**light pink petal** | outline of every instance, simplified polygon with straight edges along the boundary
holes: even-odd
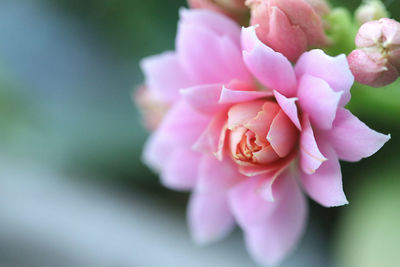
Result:
[[[270,177],[265,175],[261,175],[245,179],[242,183],[241,183],[236,186],[229,191],[229,204],[234,215],[236,220],[241,227],[247,227],[257,225],[264,223],[276,207],[275,202],[267,201],[261,197],[260,191],[263,185]]]
[[[161,173],[161,180],[164,185],[169,188],[176,190],[187,190],[192,189],[195,185],[198,178],[199,166],[199,162],[201,158],[202,154],[196,151],[192,151],[190,148],[182,149],[175,149],[167,159]]]
[[[256,33],[256,28],[260,26],[256,25],[255,26],[243,27],[242,26],[241,35],[241,42],[243,50],[249,52],[253,50],[256,46],[263,45],[263,44],[259,39]]]
[[[193,144],[192,148],[197,151],[205,153],[213,154],[217,154],[219,152],[221,144],[223,144],[225,139],[225,133],[226,129],[227,119],[225,112],[221,112],[213,118],[207,127]]]
[[[259,175],[263,174],[267,174],[272,177],[276,177],[278,175],[290,165],[290,164],[294,159],[296,157],[297,151],[293,151],[292,153],[284,158],[282,158],[278,160],[271,164],[263,165],[250,164],[244,165],[244,164],[239,166],[239,172],[246,176],[250,177]]]
[[[339,162],[336,153],[328,144],[320,142],[320,147],[327,159],[319,168],[315,173],[311,175],[303,173],[301,173],[301,180],[304,188],[310,197],[320,204],[326,207],[331,207],[344,205],[349,204],[343,191],[341,170]]]
[[[195,241],[200,244],[205,244],[222,239],[231,232],[235,224],[234,218],[230,211],[227,201],[226,193],[216,192],[203,193],[195,192],[192,193],[188,208],[188,218],[190,230]]]
[[[238,171],[237,165],[228,157],[224,157],[224,159],[220,161],[211,155],[203,155],[200,162],[198,162],[199,166],[199,177],[196,186],[196,192],[226,192],[230,188],[239,182],[247,178],[240,174]]]
[[[223,86],[222,84],[213,84],[209,85],[202,85],[188,88],[180,90],[182,96],[186,102],[195,109],[200,112],[208,114],[213,114],[219,111],[227,106],[221,105],[218,103],[221,93]]]
[[[298,141],[298,131],[295,125],[291,121],[285,114],[281,109],[275,117],[271,124],[267,137],[268,142],[269,142],[276,153],[282,158],[288,155],[293,149],[295,145]]]
[[[300,164],[301,168],[305,173],[310,174],[314,173],[326,159],[324,155],[320,151],[315,138],[314,133],[308,118],[305,116],[303,120],[303,126],[302,124],[303,130],[300,136]]]
[[[292,251],[296,246],[304,231],[307,214],[307,207],[305,199],[297,184],[291,175],[286,173],[278,178],[275,184],[277,193],[280,197],[279,201],[269,204],[276,205],[273,211],[264,222],[256,226],[252,226],[244,227],[247,248],[252,257],[262,265],[276,265]]]
[[[258,87],[255,85],[253,80],[250,82],[243,81],[236,79],[234,79],[228,83],[226,87],[230,89],[230,90],[241,91],[258,91]]]
[[[145,76],[145,82],[147,86],[154,94],[157,97],[164,101],[171,102],[176,101],[179,97],[179,89],[193,85],[193,82],[183,68],[174,52],[165,52],[165,53],[143,59],[140,64]]]
[[[267,146],[256,152],[253,152],[253,154],[255,161],[259,164],[269,164],[279,159],[279,157],[274,149],[271,146]]]
[[[264,165],[259,165],[253,164],[243,165],[245,164],[241,165],[240,164],[239,169],[240,173],[248,177],[259,176],[257,175],[265,174],[269,174],[269,175],[278,171],[280,166],[280,164],[278,167],[278,164],[270,164],[266,166]]]
[[[179,13],[180,13],[180,18],[183,23],[188,24],[197,25],[201,25],[206,28],[207,28],[215,33],[220,36],[227,36],[234,41],[239,45],[240,39],[240,28],[236,22],[222,15],[202,9],[195,9],[197,10],[189,9],[191,10],[182,8]]]
[[[175,148],[175,144],[171,138],[167,135],[160,132],[155,131],[149,138],[146,142],[144,146],[142,157],[145,164],[156,172],[160,172],[164,165],[165,167],[165,162],[171,154]]]
[[[308,74],[304,74],[301,78],[299,84],[298,94],[299,102],[302,111],[306,113],[310,116],[310,120],[313,126],[322,129],[330,129],[335,118],[338,106],[342,93],[343,92],[336,92],[331,89],[328,83],[321,79],[315,77]]]
[[[243,62],[239,42],[240,35],[237,35],[235,41],[233,36],[225,35],[221,32],[213,31],[220,26],[209,27],[188,18],[194,15],[199,15],[198,11],[190,11],[185,13],[187,18],[179,22],[176,44],[178,57],[180,62],[190,77],[198,84],[225,83],[229,83],[232,79],[249,80],[250,76]],[[203,16],[202,20],[210,19],[212,22],[217,17],[223,20],[222,15],[214,14],[210,12],[202,12],[200,16]],[[217,18],[216,22],[220,21]]]
[[[296,77],[292,66],[288,59],[281,54],[273,50],[267,46],[259,42],[253,27],[247,30],[243,28],[242,32],[242,43],[244,48],[243,57],[246,65],[251,72],[263,85],[272,90],[276,90],[288,97],[295,96],[296,92]]]
[[[305,73],[322,79],[326,81],[333,90],[337,92],[343,92],[340,102],[341,107],[342,106],[346,105],[349,101],[351,97],[350,93],[350,89],[354,81],[354,78],[351,72],[345,55],[341,55],[334,57],[326,55],[322,50],[315,49],[308,52],[305,52],[299,59],[295,67],[296,74],[299,80]]]
[[[225,72],[228,72],[231,76],[230,80],[237,79],[244,82],[253,82],[253,78],[250,72],[247,68],[244,62],[243,57],[241,52],[239,53],[238,47],[235,42],[233,42],[228,36],[223,36],[220,41],[219,47],[221,51],[222,58],[225,64]]]
[[[225,87],[223,87],[220,97],[219,102],[221,104],[229,103],[231,104],[243,102],[246,102],[258,99],[272,96],[272,93],[267,91],[244,91],[232,90]]]
[[[179,101],[169,110],[161,124],[145,144],[143,155],[143,160],[148,166],[157,171],[161,170],[165,167],[165,163],[174,151],[175,149],[184,148],[190,150],[192,145],[200,136],[204,130],[205,130],[210,119],[203,115],[196,112],[183,101]]]
[[[336,118],[333,124],[333,128],[327,133],[328,139],[330,143],[334,148],[340,159],[348,161],[358,161],[375,153],[390,139],[390,135],[385,135],[377,132],[371,129],[357,118],[350,111],[340,108],[337,113]]]
[[[268,102],[264,102],[264,103],[261,110],[259,111],[257,115],[245,124],[245,127],[255,133],[257,138],[261,138],[263,140],[260,142],[265,143],[262,141],[266,141],[268,132],[270,130],[270,126],[275,117],[278,113],[280,110],[279,105],[273,102],[269,101]]]
[[[275,90],[288,97],[296,96],[296,78],[292,67],[289,61],[281,54],[264,45],[258,45],[251,52],[243,51],[243,57],[247,67],[256,78],[266,87],[271,90]]]
[[[280,106],[285,113],[291,120],[300,131],[301,127],[299,119],[297,106],[295,102],[299,99],[294,97],[292,98],[287,98],[283,95],[276,91],[274,91],[274,94],[277,101]]]
[[[256,101],[241,103],[235,105],[230,108],[228,112],[228,128],[230,129],[234,129],[235,127],[244,125],[249,121],[255,117],[256,117],[259,112],[262,111],[262,106],[264,105],[265,101],[259,100],[257,101]]]
[[[161,134],[167,136],[171,139],[171,142],[175,142],[175,144],[183,145],[191,147],[195,141],[199,138],[202,133],[206,128],[210,121],[209,117],[197,112],[184,101],[178,101],[169,111],[165,117],[157,130]]]

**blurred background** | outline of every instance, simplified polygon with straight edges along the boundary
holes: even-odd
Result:
[[[157,177],[140,162],[141,150],[148,134],[142,125],[138,111],[132,103],[130,96],[143,79],[137,63],[141,58],[173,48],[179,8],[187,5],[184,0],[167,1],[159,0],[0,0],[0,267],[96,266],[255,266],[245,251],[241,232],[237,229],[227,240],[205,247],[197,247],[191,240],[186,226],[185,213],[188,194],[170,191],[160,185]],[[281,266],[310,266],[393,267],[400,262],[399,244],[400,234],[400,84],[396,83],[386,88],[375,89],[356,86],[352,91],[353,97],[350,107],[361,119],[378,131],[392,134],[392,140],[374,156],[357,163],[342,163],[345,191],[351,203],[346,207],[325,209],[310,201],[310,216],[307,231],[297,250]],[[393,18],[400,19],[400,2],[386,1]],[[332,5],[342,5],[354,10],[361,2],[353,0],[336,0]]]

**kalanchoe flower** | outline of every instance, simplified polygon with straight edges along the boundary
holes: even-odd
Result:
[[[188,0],[188,3],[191,8],[202,9],[206,9],[214,11],[220,13],[229,17],[236,21],[242,25],[248,25],[249,11],[245,4],[245,0]]]
[[[177,50],[148,58],[141,62],[147,84],[155,94],[171,104],[171,108],[145,146],[144,159],[149,166],[160,172],[163,185],[178,190],[192,190],[188,211],[188,221],[194,240],[203,244],[218,240],[227,235],[236,223],[243,229],[248,250],[253,257],[262,264],[275,264],[282,260],[294,247],[303,233],[307,214],[307,205],[298,181],[309,196],[322,205],[328,207],[348,204],[343,190],[339,160],[356,161],[374,154],[390,137],[372,130],[344,108],[350,97],[350,91],[353,81],[345,56],[330,57],[320,50],[313,50],[302,55],[294,68],[286,57],[267,46],[258,39],[254,27],[240,29],[234,22],[223,16],[204,10],[182,11],[176,43]]]
[[[355,41],[357,48],[348,57],[350,67],[357,81],[364,84],[376,87],[381,87],[389,84],[393,82],[398,78],[400,69],[400,23],[392,19],[382,18],[382,19],[365,23],[360,28]]]
[[[364,0],[362,4],[358,7],[355,13],[355,17],[360,26],[361,25],[367,22],[375,20],[378,20],[382,18],[389,17],[389,15],[384,4],[379,0]]]
[[[250,25],[259,25],[256,31],[259,39],[270,47],[286,56],[289,60],[295,62],[302,53],[306,51],[308,47],[315,46],[324,46],[329,43],[325,35],[321,15],[329,12],[329,8],[324,0],[247,0],[246,3],[251,9],[251,16]]]

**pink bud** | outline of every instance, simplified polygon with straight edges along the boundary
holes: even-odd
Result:
[[[251,9],[251,19],[250,24],[254,25],[258,24],[257,33],[260,40],[275,50],[285,55],[289,60],[294,61],[310,46],[325,46],[328,42],[324,32],[322,21],[319,14],[323,14],[329,12],[329,8],[324,1],[320,0],[247,0],[246,3]]]
[[[393,82],[398,78],[400,69],[400,23],[392,19],[382,18],[382,19],[365,23],[360,28],[355,41],[356,45],[358,49],[354,50],[348,57],[349,64],[356,80],[360,83],[376,87],[381,87],[389,84]]]
[[[248,21],[248,9],[245,4],[245,0],[188,0],[188,3],[191,8],[195,8],[206,9],[214,11],[225,15],[235,20],[240,24],[245,24],[246,17]]]

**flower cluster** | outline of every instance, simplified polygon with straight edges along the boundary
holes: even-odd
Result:
[[[318,49],[306,51],[311,46],[326,46],[331,42],[324,32],[323,15],[329,12],[329,6],[322,0],[250,0],[246,1],[189,1],[192,7],[200,7],[209,9],[181,9],[175,50],[144,59],[141,64],[145,76],[146,116],[155,130],[145,145],[144,162],[160,174],[162,183],[173,190],[192,190],[188,211],[189,226],[195,241],[202,244],[218,240],[226,236],[236,224],[243,229],[249,253],[261,264],[277,264],[294,248],[303,233],[307,216],[307,205],[303,192],[325,207],[341,206],[348,203],[342,187],[342,179],[339,160],[358,161],[377,152],[391,137],[372,130],[345,108],[351,97],[350,92],[354,79],[345,54],[333,57]],[[250,26],[241,28],[234,19],[245,12],[251,13]],[[156,119],[152,119],[152,106],[156,111]],[[250,8],[246,12],[244,3]]]

